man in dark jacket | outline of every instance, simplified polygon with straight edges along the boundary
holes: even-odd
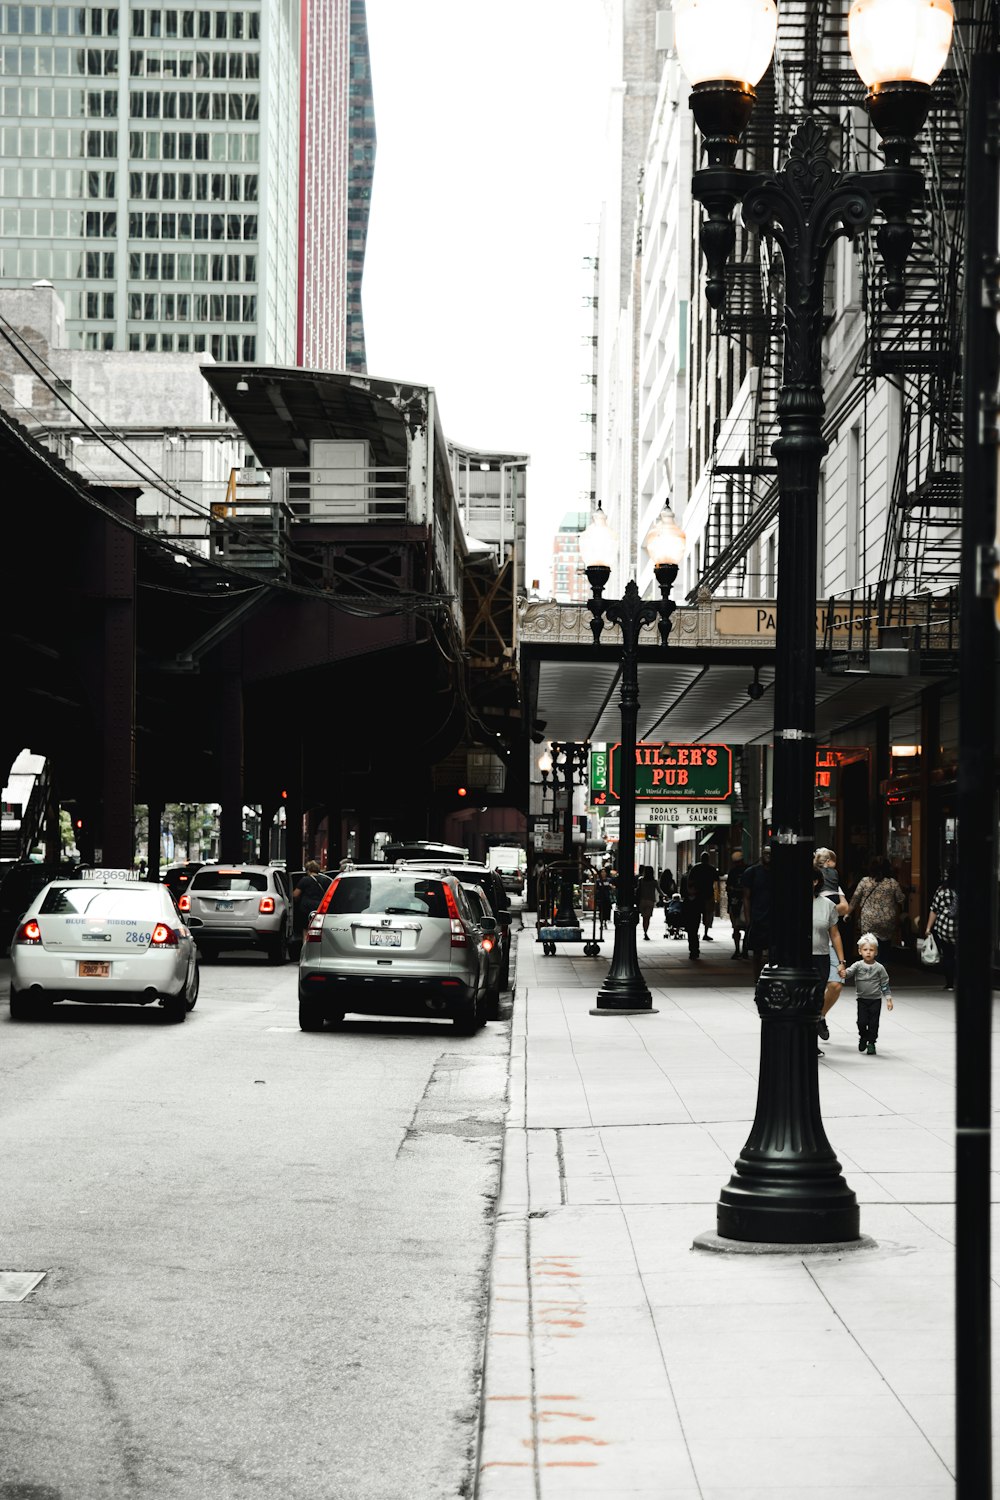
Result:
[[[720,877],[718,869],[712,864],[709,852],[705,850],[700,857],[699,863],[688,871],[688,880],[693,881],[700,898],[705,941],[714,941],[710,931],[716,910],[718,884]]]
[[[323,875],[317,862],[312,860],[306,863],[305,871],[293,891],[293,924],[295,933],[300,936],[308,925],[311,915],[315,912],[331,882],[329,878]]]
[[[682,909],[682,922],[687,934],[690,960],[700,960],[699,934],[702,918],[702,900],[698,884],[693,878],[694,870],[689,870],[682,876],[679,889]]]

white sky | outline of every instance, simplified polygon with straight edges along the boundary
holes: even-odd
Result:
[[[581,380],[589,358],[580,340],[591,324],[581,299],[591,289],[583,258],[595,253],[600,209],[607,80],[603,5],[595,0],[366,0],[378,145],[363,291],[368,370],[374,376],[409,380],[436,388],[444,433],[462,444],[530,453],[526,577],[548,587],[552,535],[566,511],[584,508],[579,494],[588,479],[578,455],[587,448],[588,427],[579,420],[591,399]]]

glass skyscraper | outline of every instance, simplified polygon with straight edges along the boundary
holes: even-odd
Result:
[[[181,7],[0,4],[4,104],[0,129],[0,285],[23,286],[51,280],[65,301],[70,348],[209,353],[217,360],[291,364],[296,357],[300,70],[300,6],[297,0],[237,0]]]

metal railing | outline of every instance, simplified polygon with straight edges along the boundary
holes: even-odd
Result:
[[[313,467],[281,471],[284,477],[284,498],[293,521],[347,523],[390,522],[398,524],[409,520],[407,470],[405,466],[359,466],[341,468]]]

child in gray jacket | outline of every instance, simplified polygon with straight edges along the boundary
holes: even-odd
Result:
[[[857,943],[860,960],[845,968],[843,964],[839,965],[842,980],[855,979],[858,1013],[859,1051],[874,1056],[876,1051],[882,996],[886,998],[887,1010],[893,1010],[893,1004],[887,971],[878,960],[878,939],[873,933],[864,933]]]

